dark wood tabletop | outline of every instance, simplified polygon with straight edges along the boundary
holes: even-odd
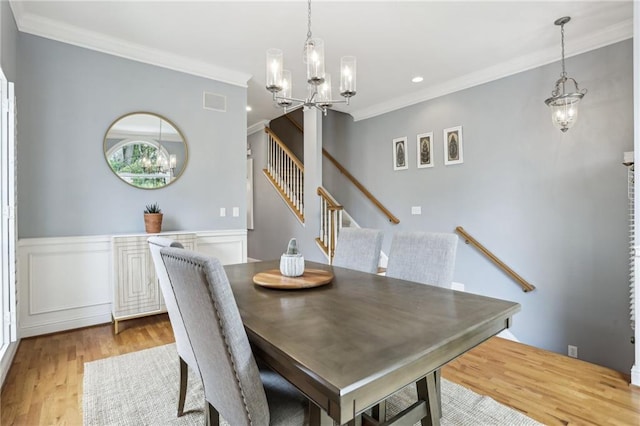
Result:
[[[256,273],[278,267],[278,260],[225,266],[242,319],[256,354],[303,392],[339,424],[347,423],[359,413],[405,386],[428,374],[509,326],[512,316],[521,309],[517,303],[310,262],[305,267],[330,271],[335,275],[330,284],[315,288],[295,290],[280,290],[258,287],[251,280]]]

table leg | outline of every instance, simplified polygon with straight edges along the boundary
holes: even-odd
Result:
[[[314,402],[309,401],[309,422],[310,426],[338,426],[338,423],[331,418],[329,416],[326,411],[317,406]],[[345,425],[349,426],[362,426],[362,418],[359,414],[356,418],[350,421]]]
[[[372,417],[380,422],[384,422],[386,419],[386,400],[377,404],[373,407],[372,408]]]
[[[313,402],[309,401],[309,420],[310,426],[335,426],[334,420],[330,418],[326,411],[322,409]]]
[[[440,426],[441,410],[441,398],[439,386],[440,380],[439,376],[440,374],[439,369],[416,382],[418,398],[418,400],[425,400],[427,407],[427,414],[421,421],[421,426]]]

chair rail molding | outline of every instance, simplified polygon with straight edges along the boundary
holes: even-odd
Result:
[[[18,334],[21,338],[110,322],[113,300],[112,235],[87,236],[19,239],[18,244]],[[214,231],[210,230],[187,232],[196,234],[197,242],[197,250],[207,255],[219,258],[222,264],[247,262],[247,229]],[[182,232],[166,232],[165,234],[179,234]],[[142,233],[133,235],[148,235]]]

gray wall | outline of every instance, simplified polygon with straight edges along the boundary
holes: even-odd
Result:
[[[18,102],[18,221],[20,238],[113,234],[144,231],[142,212],[146,204],[158,201],[164,213],[163,230],[246,229],[246,194],[245,189],[246,155],[246,89],[113,56],[21,33],[18,38],[18,70],[21,76],[17,86]],[[129,186],[114,175],[106,163],[103,152],[103,138],[112,121],[124,114],[136,111],[154,112],[171,119],[187,139],[189,159],[184,173],[173,185],[157,190],[143,190]],[[227,113],[202,109],[203,90],[227,96]],[[240,206],[240,217],[231,217],[231,208]],[[219,217],[219,207],[227,208],[227,217]]]
[[[453,232],[456,226],[461,226],[536,287],[535,291],[525,294],[518,285],[470,245],[459,242],[455,280],[465,284],[467,291],[520,302],[523,311],[516,315],[512,331],[523,343],[566,354],[568,344],[579,346],[579,358],[627,373],[634,362],[628,311],[628,224],[627,169],[621,164],[624,151],[633,151],[632,44],[630,40],[567,59],[567,70],[589,91],[583,101],[578,124],[565,135],[553,127],[545,101],[560,73],[559,62],[356,123],[346,114],[331,112],[323,124],[323,145],[402,222],[393,226],[325,159],[323,167],[324,185],[361,226],[385,230],[384,252],[388,253],[393,233],[402,230]],[[255,158],[255,230],[249,233],[249,256],[268,260],[281,254],[290,236],[305,235],[301,245],[303,252],[317,253],[310,239],[318,230],[302,228],[261,174],[265,163],[261,149],[267,144],[262,133],[249,138]],[[443,130],[458,125],[463,125],[464,164],[443,166]],[[416,134],[434,131],[434,168],[416,168]],[[392,138],[407,136],[409,170],[392,171]],[[422,215],[411,216],[411,206],[422,206]]]
[[[8,1],[0,1],[0,60],[3,71],[8,81],[15,82],[17,74],[16,71],[16,53],[18,32],[11,8]]]
[[[633,364],[633,348],[630,344],[628,274],[628,227],[627,170],[621,163],[624,151],[633,151],[632,40],[567,59],[567,71],[589,90],[583,101],[578,124],[565,135],[551,125],[549,109],[543,104],[560,72],[559,62],[359,122],[352,122],[349,116],[333,112],[325,123],[324,146],[402,221],[393,226],[325,160],[324,165],[324,184],[361,226],[385,229],[384,249],[387,253],[394,232],[401,230],[452,231],[460,225],[537,288],[533,293],[523,293],[516,284],[471,246],[459,243],[455,280],[464,283],[468,291],[520,302],[523,310],[516,317],[512,332],[524,343],[566,354],[568,343],[579,347],[579,358],[627,372]],[[463,125],[464,164],[445,166],[443,162],[443,128]],[[416,169],[416,134],[433,130],[435,168]],[[407,136],[409,171],[392,171],[392,138]],[[410,215],[411,206],[422,206],[421,216]]]

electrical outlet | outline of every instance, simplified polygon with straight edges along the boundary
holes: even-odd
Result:
[[[226,208],[222,207],[220,209],[220,217],[225,217],[226,215]]]
[[[421,206],[412,206],[411,209],[411,214],[414,215],[421,215]]]
[[[578,358],[578,347],[573,345],[568,345],[568,356],[574,358]]]
[[[239,207],[233,207],[232,212],[232,216],[235,217],[239,217]]]

